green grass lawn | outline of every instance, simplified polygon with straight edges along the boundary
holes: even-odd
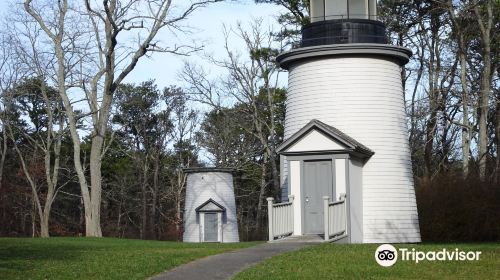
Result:
[[[374,258],[375,250],[379,245],[357,245],[326,244],[312,247],[274,257],[264,262],[246,270],[237,275],[235,279],[363,279],[485,279],[500,279],[500,244],[429,244],[419,245],[407,244],[394,246],[398,248],[414,248],[421,251],[440,250],[444,248],[451,250],[459,249],[465,251],[482,251],[479,261],[472,262],[466,261],[423,261],[418,263],[406,261],[402,261],[399,255],[397,263],[390,267],[382,267],[377,264]]]
[[[185,243],[106,238],[51,238],[47,239],[17,238],[0,238],[0,279],[144,279],[184,263],[206,256],[255,245],[257,243],[241,243],[225,244],[213,243],[193,244]]]

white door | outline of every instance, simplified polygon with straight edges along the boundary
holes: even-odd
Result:
[[[304,222],[304,234],[324,234],[324,213],[323,196],[328,196],[332,197],[333,191],[332,160],[323,160],[319,161],[304,161],[304,184],[303,188]]]

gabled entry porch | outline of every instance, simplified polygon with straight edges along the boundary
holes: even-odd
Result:
[[[322,228],[318,229],[316,233],[306,233],[302,235],[294,235],[293,228],[294,228],[293,219],[293,196],[291,196],[289,202],[273,204],[274,198],[268,198],[269,235],[269,241],[273,241],[278,240],[291,242],[295,241],[300,242],[315,242],[322,241],[333,242],[348,237],[347,230],[347,221],[346,216],[347,210],[347,206],[345,194],[344,193],[338,201],[331,201],[329,196],[323,196],[323,208],[321,211],[323,213],[323,220],[317,222]]]
[[[218,203],[211,198],[205,202],[195,209],[196,212],[199,217],[200,242],[222,242],[223,237],[222,233],[223,215],[227,209]]]
[[[362,243],[362,167],[364,163],[373,153],[370,149],[336,129],[317,120],[313,120],[284,142],[278,149],[280,156],[282,171],[282,184],[283,192],[282,203],[274,204],[272,198],[268,198],[269,228],[269,241],[289,236],[321,236],[326,241],[334,241],[342,239],[347,242]]]

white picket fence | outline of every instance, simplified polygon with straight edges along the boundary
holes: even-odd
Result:
[[[267,198],[268,206],[268,214],[269,236],[269,241],[286,236],[293,234],[293,230],[294,226],[293,223],[293,206],[294,196],[289,194],[289,201],[281,203],[273,204],[274,198],[269,197]]]
[[[330,196],[323,196],[324,202],[324,223],[325,233],[324,238],[326,242],[332,239],[335,239],[340,236],[347,234],[346,230],[347,228],[346,211],[347,213],[346,204],[346,195],[343,193],[337,201],[330,202]]]

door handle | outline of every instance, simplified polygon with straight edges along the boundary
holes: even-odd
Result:
[[[305,202],[309,202],[309,197],[306,196],[305,198]]]

